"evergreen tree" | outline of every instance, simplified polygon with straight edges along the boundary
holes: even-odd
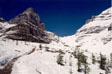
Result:
[[[87,57],[86,56],[82,57],[85,59],[83,59],[84,63],[83,61],[84,67],[84,74],[89,74],[90,70],[89,66],[88,68]]]
[[[40,43],[39,47],[41,51],[42,49],[42,45]]]
[[[72,55],[70,55],[69,58],[69,66],[72,66],[72,59],[71,61]]]
[[[88,68],[87,57],[82,53],[84,52],[81,52],[79,48],[75,48],[77,49],[73,52],[74,57],[77,58],[77,62],[78,60],[77,64],[78,68],[77,71],[80,72],[81,72],[81,65],[84,65],[84,74],[88,74],[90,70],[89,66]]]
[[[16,39],[16,45],[18,45],[18,41]]]
[[[112,69],[112,52],[110,55],[110,66]]]
[[[104,55],[100,54],[100,59],[99,64],[100,62],[100,68],[103,70],[105,70],[106,61],[106,57]]]
[[[96,62],[96,60],[94,54],[92,54],[92,64],[95,64]]]
[[[77,64],[78,66],[78,70],[76,71],[81,72],[80,70],[81,68],[81,55],[79,49],[78,52],[76,56],[77,60],[78,60]]]

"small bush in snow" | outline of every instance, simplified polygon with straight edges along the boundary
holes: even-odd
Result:
[[[71,68],[69,73],[72,74],[73,74],[72,70]]]
[[[57,58],[57,63],[60,65],[64,66],[63,58],[64,56],[62,55],[64,55],[61,51],[61,54],[60,52]]]
[[[45,47],[45,50],[48,51],[49,51],[49,47]]]
[[[16,45],[18,45],[18,41],[16,39]]]

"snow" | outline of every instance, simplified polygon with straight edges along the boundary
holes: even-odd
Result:
[[[12,67],[12,71],[11,74],[70,74],[70,71],[72,71],[72,74],[85,74],[82,72],[77,72],[77,59],[71,54],[75,51],[76,47],[79,47],[82,52],[88,57],[87,61],[89,64],[90,70],[90,74],[94,74],[105,73],[105,71],[100,69],[99,67],[99,63],[93,64],[92,63],[92,53],[94,53],[96,58],[99,59],[100,53],[107,56],[107,59],[110,59],[110,53],[112,53],[112,49],[111,51],[112,45],[112,40],[108,40],[111,38],[112,38],[112,31],[108,31],[108,28],[112,22],[111,23],[110,15],[112,15],[112,8],[110,8],[106,10],[99,15],[94,18],[93,20],[86,24],[77,31],[75,35],[64,37],[59,37],[57,36],[53,33],[46,31],[50,37],[51,39],[55,39],[57,40],[53,40],[51,43],[47,44],[40,43],[36,43],[21,41],[13,40],[2,37],[0,37],[0,69],[2,69],[6,66],[5,65],[1,65],[9,62],[16,57],[19,57],[14,63]],[[57,64],[57,56],[59,55],[60,51],[64,52],[63,56],[63,60],[64,66]],[[15,24],[9,24],[6,22],[4,23],[0,23],[0,27],[4,27],[2,28],[5,29],[15,26]],[[89,29],[94,26],[96,30],[96,26],[98,26],[103,29],[100,32],[96,33],[89,33],[87,32],[94,31],[94,28],[93,30]],[[105,18],[101,18],[102,14],[104,17]],[[8,33],[12,33],[14,31],[12,31]],[[41,44],[42,48],[39,48]],[[86,32],[85,30],[86,28]],[[109,15],[106,15],[107,14]]]
[[[5,39],[4,41],[2,40],[1,39],[0,46],[1,51],[0,49],[1,58],[0,56],[1,61],[8,58],[9,58],[8,62],[9,61],[15,57],[20,56],[22,56],[14,63],[11,74],[41,74],[39,73],[44,74],[70,74],[70,71],[74,72],[72,73],[75,74],[79,74],[79,72],[77,72],[77,59],[72,56],[70,52],[73,52],[73,50],[71,50],[71,47],[66,47],[62,44],[61,43],[57,44],[56,42],[52,42],[51,44],[42,44],[41,42],[42,48],[42,50],[40,50],[39,45],[41,44],[37,43],[34,43],[21,41],[9,40]],[[62,66],[56,63],[57,60],[57,57],[59,53],[60,52],[56,52],[54,51],[58,51],[61,50],[64,52],[65,52],[63,60],[64,60],[64,64],[66,65]],[[96,74],[100,74],[99,73],[104,71],[101,70],[97,68],[99,68],[97,64],[93,66],[90,61],[90,65],[89,65],[91,68],[91,74],[94,74],[94,71],[98,71],[97,72]],[[85,53],[88,57],[89,55],[89,60],[92,60],[91,59],[91,53],[87,52],[89,53]],[[33,53],[27,54],[25,53],[29,53],[33,49],[35,48],[35,51],[31,52]],[[47,51],[46,52],[45,47],[49,47],[49,51]],[[72,66],[70,66],[70,63],[72,63]],[[84,72],[80,73],[80,74],[84,74],[82,73]],[[1,68],[3,68],[2,65]],[[55,52],[52,52],[53,51]]]
[[[35,51],[34,53],[29,56],[25,56],[25,57],[20,59],[15,63],[14,68],[16,67],[20,68],[18,69],[21,71],[16,70],[14,71],[19,71],[14,73],[14,72],[13,70],[12,74],[39,74],[38,72],[41,72],[41,74],[63,74],[61,73],[66,74],[67,73],[67,69],[62,67],[58,65],[57,66],[56,59],[56,58],[54,54],[46,53],[48,52],[44,53],[46,52],[42,53],[44,52]],[[17,66],[22,66],[20,67]],[[36,59],[38,60],[35,60]],[[34,60],[36,61],[33,61]],[[27,70],[24,70],[25,69]]]
[[[0,21],[0,27],[2,27],[6,29],[12,27],[16,25],[17,24],[10,24],[7,22],[1,23]]]
[[[111,47],[112,43],[112,40],[108,41],[108,40],[112,38],[112,31],[108,31],[108,26],[109,28],[110,24],[112,24],[111,18],[112,18],[112,7],[104,11],[99,15],[94,18],[93,21],[91,21],[83,26],[77,31],[75,35],[61,38],[61,40],[70,46],[71,45],[75,47],[76,46],[80,46],[80,49],[85,50],[87,50],[93,53],[100,53],[100,52],[107,55],[111,55],[109,54],[112,53],[112,49],[111,51],[112,45]],[[90,33],[88,32],[93,32],[97,27],[101,28],[101,31],[98,33]],[[104,15],[104,16],[103,18],[99,17],[101,16]],[[93,31],[91,28],[93,28],[94,27]],[[111,16],[111,17],[107,17],[107,16]]]

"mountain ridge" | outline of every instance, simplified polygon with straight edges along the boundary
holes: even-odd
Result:
[[[72,40],[74,40],[74,43],[72,44],[73,45],[75,46],[76,45],[76,46],[83,46],[84,43],[84,47],[82,47],[82,49],[87,49],[90,50],[90,51],[93,50],[92,52],[94,52],[94,51],[97,52],[97,51],[94,50],[97,49],[100,52],[101,51],[101,47],[97,46],[98,45],[101,44],[101,46],[107,46],[108,48],[110,47],[111,48],[110,46],[108,47],[108,44],[106,43],[111,42],[111,38],[112,38],[111,33],[112,33],[112,31],[111,31],[111,24],[112,24],[112,21],[111,21],[112,20],[112,7],[102,12],[101,14],[99,14],[98,16],[94,16],[94,18],[90,19],[90,21],[88,23],[84,24],[79,30],[77,30],[77,32],[73,36],[70,36],[70,39],[69,36],[68,37],[65,37],[65,40],[66,40],[66,38],[68,39],[68,42],[69,42],[68,44],[73,41]],[[104,52],[107,53],[109,51],[110,52],[110,50],[107,51],[107,52],[105,52],[106,51],[106,47],[103,50],[105,50]],[[94,47],[98,47],[98,48],[94,48]],[[88,49],[89,46],[90,46],[90,48]],[[69,42],[69,40],[71,40],[70,42]],[[64,39],[62,38],[63,41]],[[93,46],[92,48],[91,46]],[[71,39],[72,38],[72,40]],[[98,42],[100,42],[98,43]],[[88,45],[90,45],[88,46]],[[67,42],[66,42],[67,43]],[[93,42],[94,42],[94,43]],[[93,43],[93,44],[92,43]],[[95,45],[96,45],[96,46]],[[86,47],[86,48],[85,48]],[[93,48],[94,48],[94,49]],[[102,52],[103,52],[103,51]]]

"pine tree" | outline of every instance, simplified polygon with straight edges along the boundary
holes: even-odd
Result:
[[[84,52],[81,52],[79,48],[76,48],[76,49],[73,54],[76,59],[77,57],[78,62],[77,63],[78,68],[77,71],[80,72],[81,72],[81,65],[84,65],[84,74],[88,74],[90,70],[89,66],[88,68],[87,57],[82,53]]]
[[[69,66],[72,66],[72,59],[71,61],[72,55],[70,55],[69,58]]]
[[[100,62],[100,68],[103,70],[105,70],[106,61],[106,57],[104,55],[100,54],[100,59],[99,64]]]
[[[86,56],[82,57],[85,59],[83,60],[84,62],[83,61],[84,67],[84,74],[89,74],[90,70],[89,66],[88,68],[87,57]]]
[[[18,41],[16,39],[16,45],[18,45]]]
[[[80,72],[82,71],[80,71],[81,67],[81,63],[79,59],[78,58],[77,66],[78,64],[78,68],[77,71]]]
[[[78,67],[77,71],[80,72],[81,72],[81,68],[82,56],[83,53],[79,51],[81,50],[77,47],[76,47],[75,51],[72,53],[75,59],[76,57],[77,61],[77,65]]]
[[[42,49],[42,45],[40,43],[39,47],[41,51]]]
[[[92,64],[95,64],[96,62],[96,60],[94,54],[92,54]]]
[[[79,49],[77,55],[77,57],[76,55],[78,62],[77,61],[78,69],[77,71],[80,72],[82,71],[80,71],[81,67],[81,55]]]
[[[112,52],[110,55],[110,66],[112,69]]]

